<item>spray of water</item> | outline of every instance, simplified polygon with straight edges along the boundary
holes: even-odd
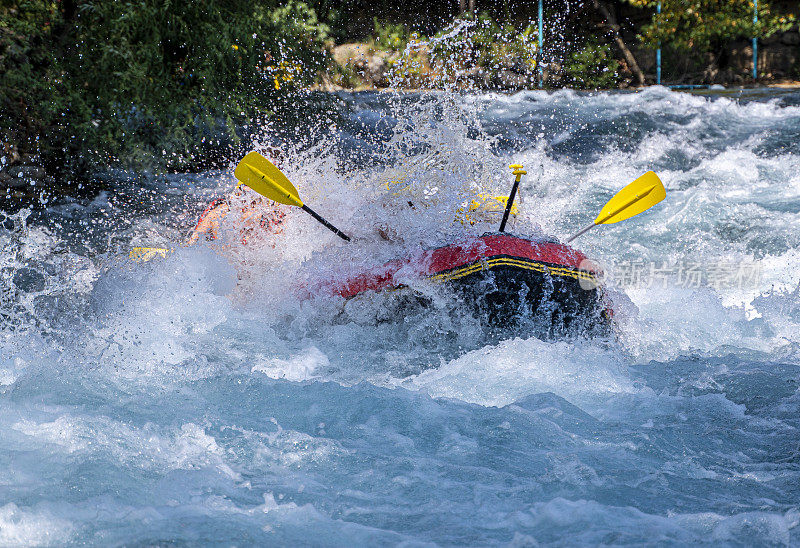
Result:
[[[294,542],[310,532],[349,542],[428,542],[474,544],[556,542],[571,533],[585,543],[700,540],[789,543],[797,542],[797,378],[800,313],[797,272],[800,150],[788,134],[800,127],[800,109],[777,99],[747,102],[696,97],[657,88],[635,94],[520,93],[513,95],[340,95],[340,115],[299,150],[288,145],[274,161],[297,186],[304,200],[354,238],[348,245],[298,209],[281,209],[280,231],[249,232],[243,243],[241,218],[226,217],[217,240],[182,246],[203,203],[234,188],[229,171],[125,183],[89,203],[60,203],[41,213],[23,212],[2,218],[0,268],[0,455],[31,455],[0,472],[8,502],[0,507],[0,544],[241,539],[242,530],[255,542]],[[483,340],[476,320],[449,305],[446,293],[421,283],[412,287],[428,304],[417,311],[399,295],[365,294],[349,300],[309,290],[399,257],[496,229],[499,218],[487,217],[463,224],[463,208],[476,193],[506,194],[511,182],[510,161],[529,167],[512,231],[525,236],[565,236],[588,222],[615,191],[650,168],[658,172],[667,187],[668,199],[645,215],[588,233],[576,244],[606,267],[618,325],[613,340]],[[758,275],[738,282],[689,283],[678,268],[758,265]],[[166,259],[134,264],[126,256],[132,245],[158,245],[175,249]],[[630,280],[630,264],[662,272],[655,280]],[[199,538],[174,525],[188,521]]]

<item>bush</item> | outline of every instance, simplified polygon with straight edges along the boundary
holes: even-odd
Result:
[[[481,13],[475,20],[458,19],[431,39],[432,49],[432,58],[435,66],[446,83],[472,85],[476,76],[489,83],[497,81],[502,72],[506,71],[522,76],[533,76],[537,63],[537,50],[538,46],[532,26],[528,25],[522,32],[512,25],[499,26],[487,13]]]
[[[568,82],[574,87],[580,89],[605,89],[615,87],[619,81],[618,69],[620,63],[612,56],[610,45],[590,42],[582,49],[572,53],[566,61],[564,67],[564,72]]]
[[[394,24],[386,22],[382,22],[376,17],[373,18],[374,29],[373,42],[376,47],[385,51],[404,51],[412,35],[408,27],[404,24]]]
[[[218,160],[240,140],[235,128],[248,120],[269,115],[273,101],[288,89],[311,83],[325,65],[327,29],[305,3],[292,0],[280,8],[258,0],[175,0],[166,3],[155,0],[64,0],[58,4],[43,0],[16,1],[0,12],[0,99],[4,104],[0,117],[0,132],[53,166],[83,168],[118,163],[183,169],[206,166],[202,154],[216,154]]]
[[[433,70],[430,64],[428,45],[427,41],[420,38],[415,32],[410,38],[400,55],[394,57],[390,57],[388,61],[390,66],[389,77],[394,86],[409,88],[434,88],[439,87],[437,84],[438,76]]]

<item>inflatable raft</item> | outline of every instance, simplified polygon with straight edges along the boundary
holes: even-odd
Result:
[[[499,232],[425,251],[330,283],[330,292],[350,300],[366,292],[411,290],[412,294],[421,280],[441,285],[462,309],[470,313],[490,330],[502,336],[533,336],[552,338],[573,335],[610,335],[613,325],[613,313],[599,280],[603,273],[580,252],[556,240],[524,238],[504,232],[521,178],[526,172],[521,164],[510,164],[515,180],[505,206]],[[350,238],[303,202],[296,188],[276,166],[257,152],[247,153],[233,173],[240,182],[273,202],[300,208],[348,243]],[[665,198],[665,189],[657,175],[650,171],[628,184],[607,202],[593,222],[568,239],[567,243],[597,225],[615,223],[641,213]]]
[[[471,240],[424,251],[416,256],[393,261],[371,271],[355,275],[329,287],[328,291],[348,299],[369,291],[411,290],[422,279],[442,286],[464,311],[472,314],[490,331],[507,336],[535,336],[553,338],[572,335],[603,336],[611,332],[613,314],[599,281],[603,273],[583,253],[556,241],[545,239],[533,240],[505,233],[491,233]]]

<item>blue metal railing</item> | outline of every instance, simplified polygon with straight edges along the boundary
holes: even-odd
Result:
[[[538,65],[539,79],[539,87],[542,88],[543,82],[543,68],[541,63],[542,55],[543,33],[543,0],[539,0],[538,7],[538,47],[539,61]]]
[[[657,85],[661,85],[661,44],[659,40],[658,48],[656,53],[657,61]],[[657,13],[660,14],[661,12],[661,2],[659,2],[657,6]]]
[[[758,77],[757,72],[757,65],[758,61],[757,50],[757,37],[754,36],[752,40],[753,58],[753,79],[757,80]],[[753,20],[754,26],[758,21],[757,13],[758,5],[758,0],[754,0],[754,13]]]

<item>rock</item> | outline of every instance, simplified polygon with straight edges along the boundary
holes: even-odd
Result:
[[[334,60],[341,66],[349,66],[356,70],[367,83],[376,86],[384,86],[388,85],[387,73],[389,69],[391,53],[374,48],[371,44],[359,43],[349,43],[334,47],[332,52]]]
[[[37,164],[35,157],[27,154],[17,155],[17,161],[12,164],[0,165],[0,209],[9,208],[13,210],[20,206],[31,204],[40,198],[42,191],[53,190],[55,180],[47,174],[46,170]]]
[[[380,55],[373,55],[368,58],[366,69],[366,77],[375,85],[386,85],[385,78],[388,66],[385,57]]]
[[[472,81],[475,86],[481,89],[487,89],[490,84],[490,75],[484,70],[479,67],[473,67],[466,71],[465,72],[465,77]]]
[[[12,177],[0,177],[0,188],[8,188],[19,189],[24,188],[29,185],[29,180],[24,178]]]
[[[544,84],[554,87],[560,86],[565,79],[563,67],[559,62],[552,62],[551,63],[542,65],[542,79]],[[532,82],[537,84],[535,87],[538,87],[538,69],[537,70],[537,75],[532,77]]]
[[[366,63],[367,56],[371,53],[372,48],[370,45],[362,43],[348,43],[334,47],[332,51],[334,60],[340,65],[355,64],[361,62]]]
[[[3,143],[3,149],[0,153],[0,170],[5,166],[14,164],[20,161],[20,156],[17,149],[13,144],[7,143]]]
[[[328,92],[339,91],[344,89],[343,87],[333,82],[328,74],[323,74],[319,82],[316,86],[312,87],[312,89],[324,91]]]

